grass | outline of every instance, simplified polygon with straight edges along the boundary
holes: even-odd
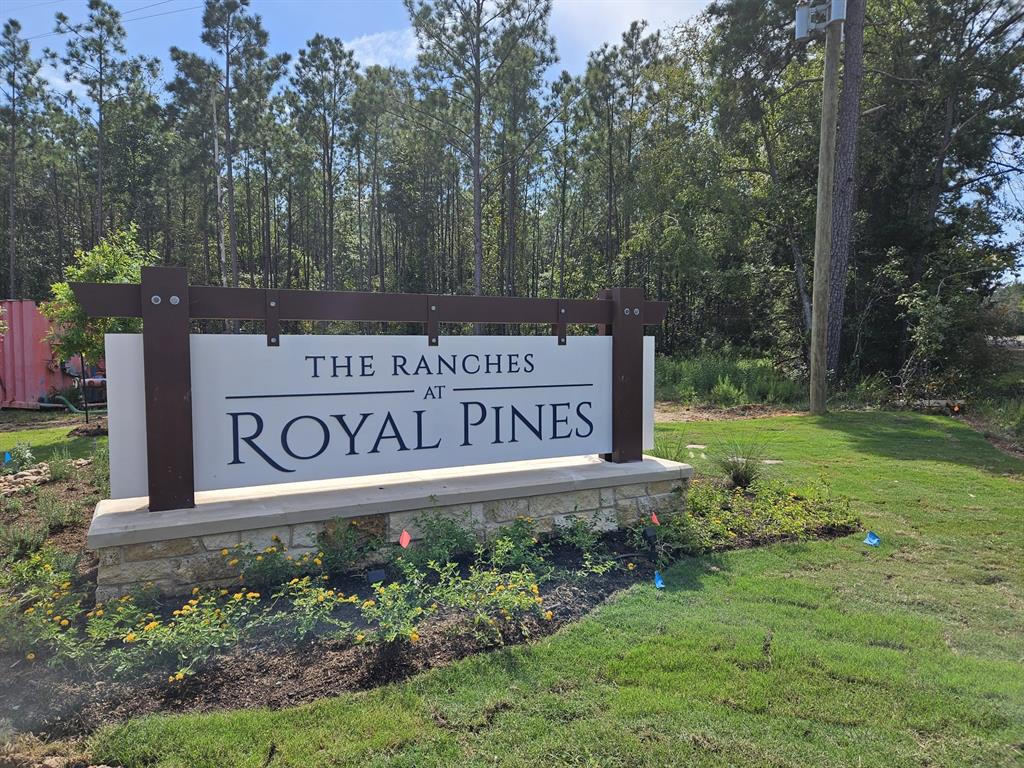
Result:
[[[843,413],[820,419],[801,417],[660,426],[662,439],[708,444],[728,439],[768,439],[772,475],[799,482],[827,478],[836,492],[851,496],[866,525],[883,537],[879,550],[861,545],[862,534],[837,540],[794,543],[686,560],[665,573],[666,591],[640,585],[545,641],[467,659],[404,683],[281,711],[244,711],[144,718],[102,731],[92,744],[94,762],[131,766],[525,766],[548,765],[609,766],[1018,766],[1024,763],[1024,559],[1024,463],[999,453],[964,425],[941,417],[886,413]],[[694,463],[710,470],[698,451]]]
[[[55,454],[61,458],[79,458],[88,457],[93,451],[94,446],[97,442],[101,445],[106,443],[107,437],[69,437],[69,433],[73,427],[66,426],[35,428],[7,431],[0,431],[0,456],[16,444],[22,442],[29,443],[36,461],[47,461]]]

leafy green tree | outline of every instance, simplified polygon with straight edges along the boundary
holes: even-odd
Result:
[[[141,267],[158,263],[159,257],[156,252],[143,249],[137,242],[137,228],[133,223],[128,228],[110,233],[101,240],[99,244],[87,251],[76,250],[73,263],[66,268],[63,280],[51,285],[51,298],[40,306],[40,310],[51,320],[52,328],[48,340],[57,355],[64,361],[80,354],[87,360],[94,363],[101,359],[104,353],[104,335],[108,333],[139,333],[141,320],[133,318],[87,318],[74,296],[70,286],[72,282],[119,283],[139,283],[141,279]]]

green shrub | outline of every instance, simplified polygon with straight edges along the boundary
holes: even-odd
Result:
[[[42,520],[47,534],[62,530],[74,521],[75,513],[75,505],[71,500],[54,491],[43,488],[38,491],[36,499],[36,509]]]
[[[408,562],[422,568],[432,561],[440,563],[445,563],[456,558],[473,552],[477,541],[467,515],[458,515],[440,514],[435,510],[419,514],[414,521],[421,536],[415,543],[402,553],[402,557]]]
[[[268,591],[306,573],[320,573],[323,569],[323,551],[314,555],[304,554],[297,558],[289,554],[287,546],[275,535],[270,546],[258,550],[247,543],[239,544],[230,549],[224,549],[220,552],[227,560],[228,565],[239,570],[238,582],[257,590]]]
[[[727,407],[738,405],[743,403],[745,399],[743,391],[732,383],[731,379],[727,375],[719,378],[710,393],[710,398],[713,403],[720,406]]]
[[[800,539],[815,535],[831,535],[851,532],[857,529],[859,522],[846,499],[834,497],[827,486],[791,488],[775,482],[759,483],[748,490],[727,488],[708,479],[696,479],[689,485],[685,513],[661,515],[661,525],[657,527],[659,560],[666,565],[681,554],[694,555],[736,547],[789,539]],[[632,531],[633,544],[639,548],[644,546],[641,527]]]
[[[317,540],[321,553],[320,557],[324,571],[332,576],[339,576],[350,572],[362,565],[371,554],[381,549],[383,545],[382,539],[378,536],[366,533],[354,522],[339,518],[328,523],[323,531],[318,535]]]
[[[805,396],[802,383],[778,368],[774,362],[766,358],[742,357],[732,352],[704,352],[694,357],[685,359],[657,358],[655,364],[655,395],[657,399],[696,403],[710,403],[726,406],[746,403],[792,404],[802,402]]]
[[[737,440],[719,443],[712,447],[711,451],[712,461],[723,473],[728,481],[735,487],[744,489],[749,487],[763,474],[764,468],[763,460],[766,450],[766,443],[762,440],[755,439],[746,441]]]
[[[47,531],[41,526],[36,526],[23,523],[0,526],[0,553],[9,558],[17,560],[39,549],[45,540]]]
[[[436,608],[424,596],[425,586],[423,573],[410,563],[399,559],[399,567],[404,571],[404,579],[386,584],[378,583],[373,585],[373,597],[362,602],[359,607],[363,619],[373,628],[373,638],[387,643],[406,642],[415,643],[419,641],[418,625]]]
[[[109,479],[110,475],[109,456],[109,451],[108,446],[97,442],[92,453],[90,467],[92,483],[98,488],[102,497],[106,498],[110,496],[110,490]]]
[[[511,625],[524,632],[529,630],[524,618],[528,615],[543,615],[543,599],[540,595],[536,577],[527,569],[508,572],[502,572],[476,564],[472,565],[464,577],[459,574],[455,564],[449,563],[442,566],[432,563],[431,567],[436,577],[436,585],[428,592],[434,603],[468,615],[477,634],[489,642],[501,641],[501,627]]]
[[[478,561],[486,562],[491,569],[511,571],[525,568],[537,573],[542,573],[546,576],[550,574],[551,569],[545,564],[545,558],[549,553],[549,549],[537,536],[534,520],[528,517],[519,516],[510,524],[501,529],[485,548],[478,553]]]
[[[0,469],[0,473],[5,474],[15,474],[31,467],[35,462],[35,458],[30,445],[25,442],[18,442],[7,451],[10,455],[10,461],[4,463]]]
[[[340,619],[333,614],[342,604],[359,602],[355,595],[347,597],[334,589],[316,584],[308,575],[301,578],[296,577],[273,594],[274,603],[261,621],[262,625],[271,627],[275,634],[283,639],[304,642],[315,636],[340,639],[351,636],[351,623]],[[285,601],[280,611],[273,610],[279,601]]]
[[[51,482],[57,482],[69,479],[76,472],[69,452],[66,446],[61,446],[52,453],[48,461],[49,474]]]
[[[591,521],[576,515],[571,515],[567,518],[568,524],[557,527],[556,535],[562,542],[576,549],[582,554],[590,553],[597,548],[600,541],[600,533],[596,530]]]

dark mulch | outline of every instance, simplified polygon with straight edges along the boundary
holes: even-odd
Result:
[[[70,431],[69,436],[76,437],[91,437],[106,436],[108,433],[107,419],[104,415],[103,417],[91,418],[88,424],[82,423]]]
[[[12,657],[0,657],[0,712],[15,730],[36,732],[49,738],[64,738],[91,732],[102,726],[151,713],[198,712],[257,707],[284,708],[347,692],[364,690],[406,679],[416,674],[496,647],[533,641],[555,632],[563,624],[578,619],[619,590],[652,577],[654,568],[641,557],[628,557],[637,566],[633,571],[617,570],[580,579],[556,578],[544,584],[545,607],[555,612],[553,621],[530,618],[524,628],[506,627],[499,642],[475,635],[465,618],[452,614],[433,616],[419,627],[420,641],[414,645],[357,644],[327,640],[302,645],[241,647],[216,659],[197,674],[179,683],[169,684],[163,675],[132,682],[114,682],[77,677],[67,670],[53,669]],[[555,548],[550,559],[557,565],[575,567],[577,559],[571,552]],[[612,547],[621,551],[625,543],[621,536],[612,536]]]

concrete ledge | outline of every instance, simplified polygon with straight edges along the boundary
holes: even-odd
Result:
[[[694,475],[690,465],[647,456],[641,461],[616,465],[591,455],[420,471],[203,492],[196,493],[196,508],[149,512],[146,497],[101,501],[97,506],[86,541],[93,550],[128,545],[321,522],[336,518],[348,518],[606,488],[685,481]]]

